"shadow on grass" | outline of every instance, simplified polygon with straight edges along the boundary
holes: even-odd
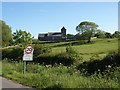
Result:
[[[77,69],[85,75],[92,75],[96,73],[97,74],[101,73],[102,75],[109,72],[113,72],[115,68],[115,67],[119,67],[120,65],[120,55],[117,53],[114,53],[110,54],[107,56],[102,60],[96,60],[92,61],[92,60],[85,62],[81,63],[83,64],[78,65]]]
[[[66,66],[69,66],[73,64],[74,63],[74,59],[73,55],[70,55],[66,53],[59,53],[61,54],[53,55],[48,55],[44,54],[39,56],[35,58],[33,62],[36,63],[38,63],[46,65],[52,65],[52,66],[56,64],[62,64]]]
[[[50,86],[46,88],[44,89],[46,90],[61,90],[62,89],[62,85],[60,84],[56,85]]]
[[[92,40],[89,44],[87,41],[83,40],[79,41],[73,41],[66,43],[57,45],[51,46],[54,47],[60,47],[67,46],[71,44],[73,46],[82,45],[85,44],[83,45],[92,44],[95,42],[93,41]]]

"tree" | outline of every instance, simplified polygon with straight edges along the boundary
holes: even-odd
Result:
[[[69,39],[75,35],[72,34],[67,34],[67,38]]]
[[[105,34],[106,39],[107,38],[112,38],[112,37],[111,33],[107,32]]]
[[[112,36],[115,38],[120,38],[120,31],[115,31]]]
[[[97,31],[96,29],[95,37],[100,38],[104,38],[105,36],[105,31],[103,31],[99,29]]]
[[[32,42],[32,37],[30,33],[25,31],[20,30],[16,30],[15,34],[14,32],[13,35],[13,40],[15,44],[22,44],[24,46],[28,44],[31,44]]]
[[[9,25],[7,25],[4,21],[0,20],[0,33],[2,33],[2,46],[6,46],[10,45],[10,41],[12,40],[12,31]]]
[[[98,25],[97,24],[93,22],[84,21],[82,22],[76,27],[76,31],[80,32],[78,33],[82,35],[82,37],[83,37],[88,40],[89,43],[91,39],[91,38],[95,31],[96,30],[97,30]]]

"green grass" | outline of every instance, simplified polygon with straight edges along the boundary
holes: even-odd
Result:
[[[102,57],[106,56],[109,52],[113,51],[118,50],[118,39],[98,39],[94,40],[96,42],[92,44],[75,45],[73,45],[73,47],[75,50],[76,51],[83,57],[83,60],[89,60],[91,56],[94,56],[92,55],[97,54]],[[66,50],[66,46],[62,46],[63,45],[60,44],[63,44],[63,41],[62,43],[58,43],[57,45],[59,45],[60,46],[61,45],[61,46],[61,47],[54,47],[52,49],[52,53],[55,54],[62,52],[65,52]],[[53,44],[52,44],[53,46],[55,45]],[[68,43],[67,41],[66,43]],[[56,42],[55,44],[56,46]]]
[[[75,66],[67,67],[62,65],[56,66],[53,67],[49,65],[43,66],[44,65],[31,64],[27,65],[27,69],[26,76],[24,76],[23,71],[23,64],[22,62],[18,63],[8,63],[7,61],[3,61],[3,76],[16,81],[20,83],[25,85],[34,87],[35,88],[67,88],[120,88],[119,85],[119,81],[115,80],[117,79],[106,78],[101,76],[100,74],[96,76],[97,75],[94,75],[86,77],[80,74],[80,72],[75,69]],[[120,74],[116,74],[118,75],[114,77],[116,77]],[[120,80],[120,77],[119,78]]]
[[[103,76],[100,74],[96,74],[89,76],[84,76],[81,72],[76,69],[76,66],[73,65],[68,67],[61,64],[61,65],[52,66],[50,65],[29,64],[27,65],[27,69],[26,76],[24,76],[23,71],[23,62],[21,62],[9,63],[8,60],[3,60],[2,65],[2,75],[7,78],[14,80],[22,84],[36,88],[120,88],[120,67],[108,76],[107,75]],[[96,58],[104,58],[109,52],[118,50],[118,40],[116,39],[94,39],[95,42],[91,44],[79,44],[79,40],[78,42],[77,40],[78,44],[73,44],[73,48],[79,55],[83,57],[83,61],[87,61],[90,60],[91,57],[96,55],[95,59]],[[48,55],[56,55],[62,52],[66,52],[66,48],[69,43],[70,42],[60,42],[58,43],[48,43],[44,45],[51,47],[52,48],[52,52]]]

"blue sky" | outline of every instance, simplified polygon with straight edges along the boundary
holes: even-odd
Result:
[[[94,22],[99,25],[99,28],[105,31],[113,33],[114,31],[118,30],[118,3],[116,2],[73,2],[33,2],[29,3],[31,2],[3,2],[2,5],[2,20],[4,20],[7,24],[11,26],[13,32],[17,31],[16,30],[16,29],[20,29],[25,30],[31,33],[33,37],[34,36],[37,37],[38,33],[55,32],[60,31],[60,30],[63,26],[67,29],[67,33],[75,34],[77,33],[75,29],[78,24],[83,21],[90,21]]]

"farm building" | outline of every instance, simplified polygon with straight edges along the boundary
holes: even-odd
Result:
[[[42,33],[38,35],[38,40],[47,41],[59,41],[66,40],[66,30],[64,26],[63,26],[61,30],[61,32],[54,32]]]

